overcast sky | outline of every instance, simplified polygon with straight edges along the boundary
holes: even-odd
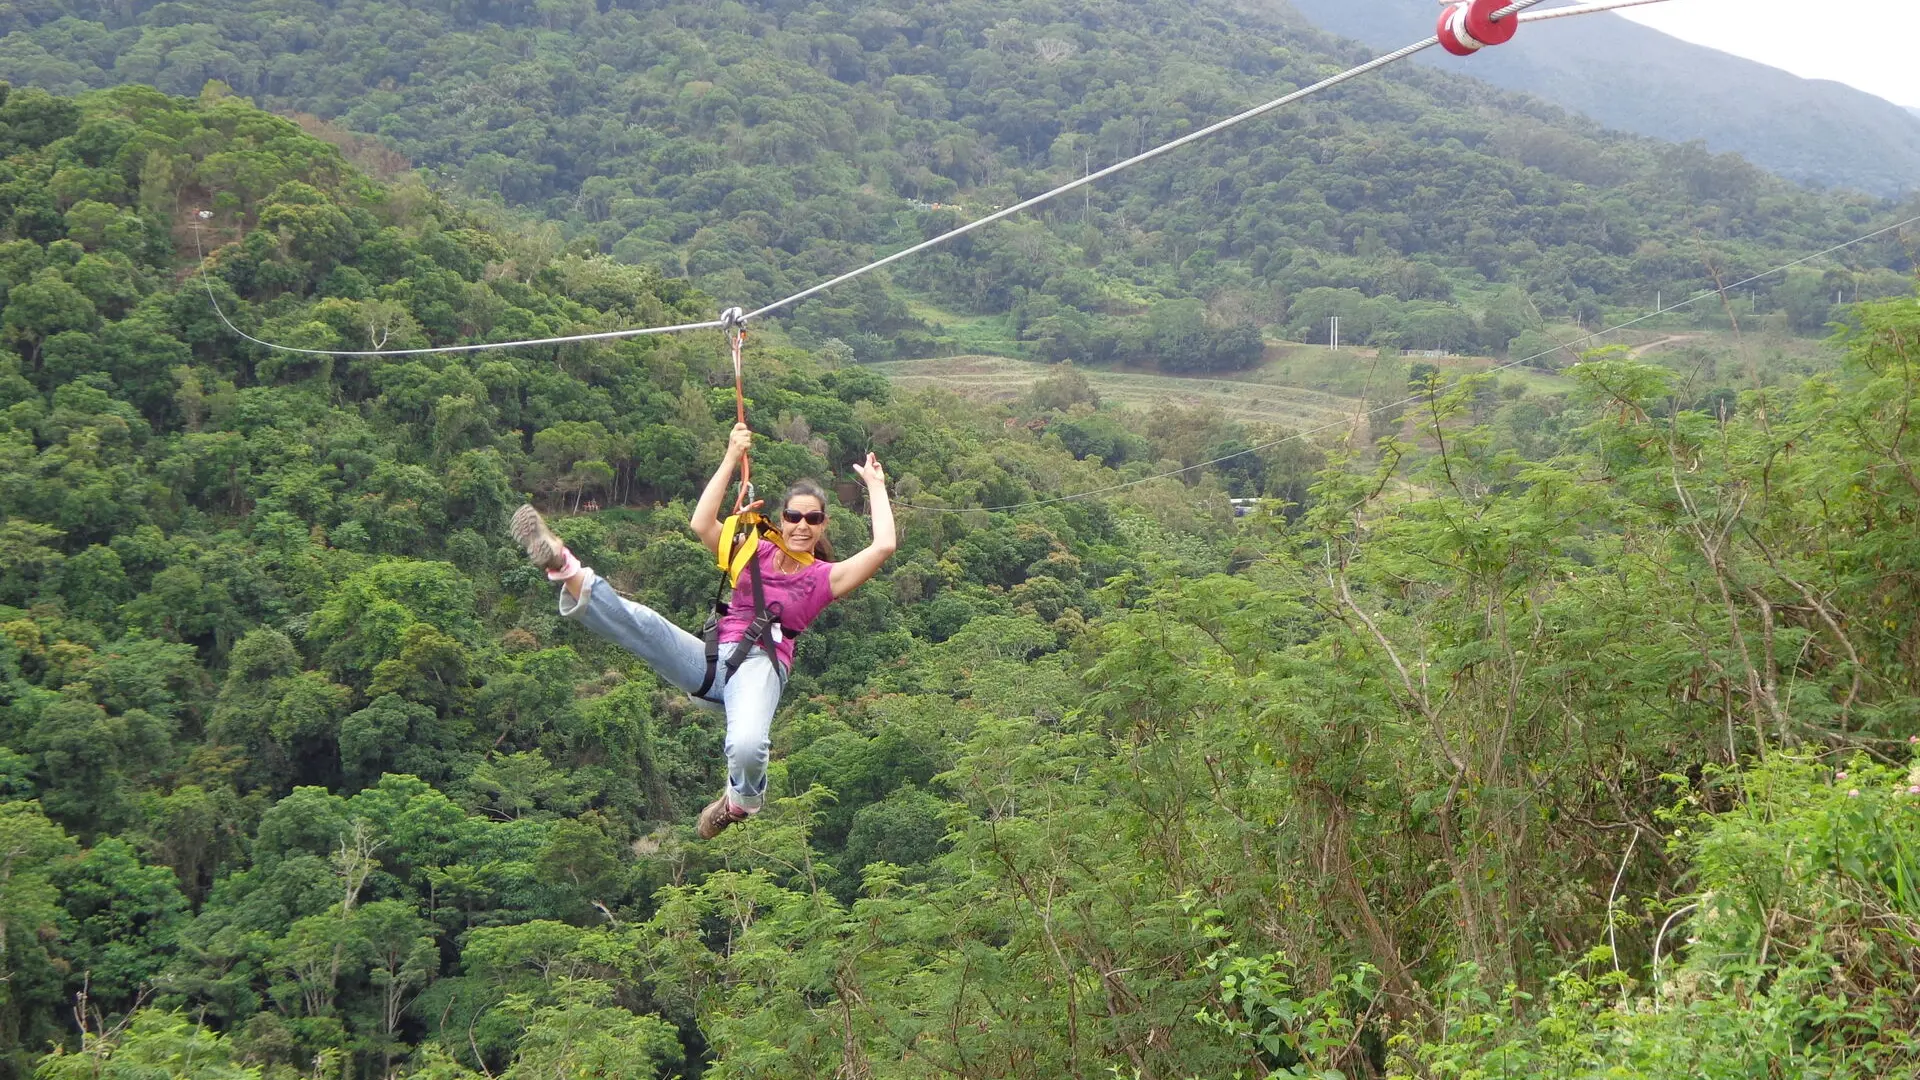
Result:
[[[1802,77],[1837,80],[1903,105],[1920,107],[1920,3],[1915,0],[1676,0],[1620,12],[1624,16],[1681,38],[1787,70]]]

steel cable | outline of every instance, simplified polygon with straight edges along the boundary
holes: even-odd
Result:
[[[737,321],[750,321],[786,308],[877,270],[1053,200],[1094,183],[1404,59],[1439,44],[1439,37],[1432,36],[1143,152],[840,275],[747,313]],[[349,357],[416,356],[612,340],[689,331],[726,328],[726,320],[510,341],[410,349],[331,350],[294,347],[266,341],[240,330],[220,307],[210,283],[204,281],[210,302],[221,322],[241,338],[270,349],[299,354]],[[1523,13],[1545,0],[1518,0],[1495,13],[1494,18],[1517,16],[1524,22],[1540,16],[1553,18],[1667,0],[1617,0],[1608,5],[1588,5],[1529,15]]]

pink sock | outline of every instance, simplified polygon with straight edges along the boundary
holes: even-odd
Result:
[[[562,566],[556,570],[547,570],[546,575],[549,580],[557,582],[567,580],[579,574],[582,570],[582,566],[571,550],[563,546],[562,551],[564,558]]]

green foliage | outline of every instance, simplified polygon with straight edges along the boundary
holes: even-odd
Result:
[[[19,1068],[24,1047],[41,1044],[54,1034],[49,1010],[65,1000],[55,950],[49,947],[56,940],[61,896],[53,881],[52,871],[58,860],[74,853],[75,845],[60,827],[47,819],[36,802],[0,802],[0,966],[0,1030],[9,1051],[3,1067]]]
[[[160,973],[164,957],[175,945],[189,907],[169,867],[143,865],[130,843],[109,837],[56,871],[51,881],[59,889],[66,918],[62,930],[72,968],[89,1000],[108,1012],[125,1012]]]
[[[553,1004],[539,1004],[535,996],[512,996],[502,1003],[500,1010],[526,1024],[512,1065],[501,1075],[509,1080],[554,1080],[576,1076],[665,1077],[681,1062],[681,1048],[674,1028],[653,1016],[637,1016],[614,1005],[614,988],[592,980],[561,979],[553,991]]]
[[[1099,401],[1070,369],[1000,407],[892,390],[818,335],[868,324],[907,334],[884,287],[753,337],[749,385],[763,485],[817,474],[833,491],[835,540],[852,550],[867,534],[845,466],[876,451],[905,503],[903,547],[881,576],[809,629],[777,728],[773,806],[708,846],[686,824],[719,784],[719,724],[627,654],[566,623],[501,526],[526,493],[610,583],[696,626],[716,575],[683,523],[733,412],[717,336],[378,362],[269,355],[212,319],[207,293],[261,335],[323,345],[474,340],[701,315],[713,306],[687,283],[478,221],[424,188],[367,181],[332,147],[213,88],[192,102],[138,89],[8,99],[13,240],[0,247],[8,345],[0,382],[0,996],[0,1075],[340,1076],[1244,1075],[1632,1068],[1792,1054],[1814,1075],[1887,1075],[1911,1049],[1912,801],[1891,770],[1920,726],[1916,672],[1915,310],[1910,300],[1848,309],[1847,365],[1716,399],[1677,372],[1602,353],[1567,371],[1565,394],[1383,362],[1383,386],[1416,374],[1421,397],[1366,456],[1168,404],[1142,416]],[[1229,337],[1244,312],[1165,291],[1124,317],[1185,356]],[[755,226],[749,210],[693,240],[651,205],[666,244],[729,268]],[[847,76],[900,29],[884,19],[816,58]],[[953,87],[896,71],[878,85],[932,113]],[[684,109],[742,109],[731,83],[691,79]],[[508,184],[547,184],[504,150],[471,165]],[[1488,303],[1508,339],[1539,330],[1504,291]],[[1020,57],[1031,34],[982,24],[994,53]],[[1095,501],[1059,498],[1185,468]],[[1236,521],[1228,494],[1284,504]],[[1406,318],[1437,283],[1409,269]],[[773,50],[760,74],[809,65]],[[551,10],[555,22],[638,16]],[[1007,124],[1008,148],[1044,116]]]
[[[124,1030],[91,1040],[77,1053],[58,1050],[42,1061],[33,1075],[37,1080],[145,1080],[152,1077],[176,1077],[182,1080],[259,1080],[264,1075],[260,1067],[240,1064],[231,1040],[196,1023],[178,1013],[149,1009],[133,1014]]]
[[[1202,1009],[1194,1018],[1201,1027],[1215,1029],[1245,1047],[1253,1063],[1250,1070],[1234,1072],[1234,1076],[1266,1075],[1331,1078],[1350,1074],[1334,1065],[1340,1062],[1356,1073],[1368,1070],[1357,1024],[1349,1011],[1349,1001],[1366,1012],[1370,995],[1364,965],[1357,976],[1337,975],[1329,987],[1304,1001],[1296,1000],[1296,988],[1290,983],[1285,958],[1275,954],[1254,958],[1240,956],[1230,947],[1208,957],[1207,967],[1218,971],[1220,1009]]]
[[[1766,1077],[1788,1062],[1808,1075],[1847,1077],[1913,1076],[1920,1045],[1915,1039],[1912,919],[1917,911],[1912,886],[1920,827],[1920,769],[1893,769],[1862,761],[1839,771],[1808,758],[1781,755],[1738,779],[1744,802],[1732,812],[1699,815],[1690,840],[1700,891],[1662,923],[1672,929],[1665,961],[1644,985],[1608,971],[1606,948],[1552,980],[1541,1015],[1516,1022],[1512,990],[1502,1002],[1465,990],[1449,1000],[1443,1040],[1405,1039],[1400,1048],[1407,1070],[1487,1075],[1498,1069],[1549,1077],[1591,1077],[1624,1071],[1646,1077]]]

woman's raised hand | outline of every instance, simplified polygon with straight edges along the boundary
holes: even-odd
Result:
[[[874,454],[870,452],[864,464],[855,464],[852,469],[858,477],[869,486],[879,486],[884,487],[886,479],[884,470]]]
[[[750,449],[752,441],[752,431],[746,423],[737,423],[733,428],[730,435],[727,451],[728,458],[736,460],[745,455]]]
[[[866,484],[872,525],[872,541],[865,549],[842,561],[832,564],[830,581],[833,597],[842,597],[871,579],[898,548],[898,534],[889,495],[885,488],[886,476],[883,468],[875,455],[870,452],[863,463],[855,464],[852,471]]]

